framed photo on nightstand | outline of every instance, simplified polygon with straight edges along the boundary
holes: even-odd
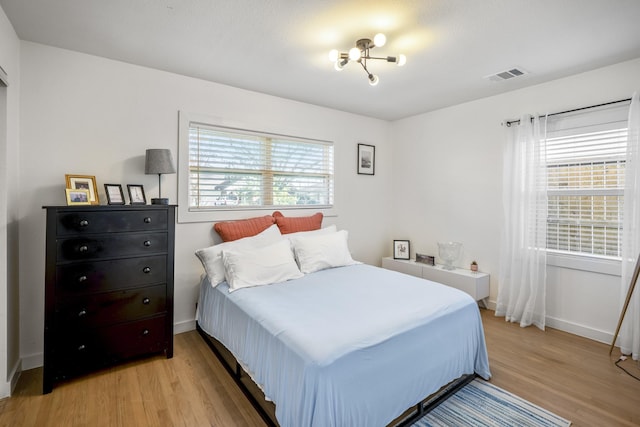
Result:
[[[410,240],[394,240],[393,245],[393,255],[394,259],[409,260],[410,258]]]
[[[433,256],[422,254],[416,253],[416,257],[415,261],[419,263],[422,263],[428,265],[435,266],[435,256]]]

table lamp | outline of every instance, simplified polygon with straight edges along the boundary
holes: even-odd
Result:
[[[161,198],[161,174],[172,174],[176,172],[171,151],[168,149],[146,149],[145,166],[145,174],[158,174],[159,188],[158,198],[152,198],[151,201],[152,204],[168,205],[169,201],[168,198]]]

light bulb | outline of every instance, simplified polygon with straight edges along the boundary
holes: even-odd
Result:
[[[336,62],[338,60],[339,56],[339,51],[335,49],[334,49],[330,51],[328,56],[330,61],[332,62]]]
[[[405,65],[407,60],[405,55],[403,54],[399,54],[397,58],[397,66],[403,66]]]
[[[334,65],[335,70],[340,71],[342,71],[347,61],[348,60],[337,60]]]
[[[376,47],[381,47],[385,45],[386,41],[386,37],[384,34],[380,33],[379,33],[375,35],[373,40]]]
[[[369,77],[369,83],[371,86],[375,86],[378,84],[379,80],[378,76],[377,75],[369,74],[368,79]]]
[[[353,61],[356,61],[360,59],[361,57],[361,50],[356,47],[354,47],[349,50],[349,59]]]

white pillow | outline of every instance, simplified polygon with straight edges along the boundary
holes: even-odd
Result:
[[[274,224],[257,235],[219,244],[206,248],[197,250],[195,254],[200,260],[206,272],[210,282],[213,287],[225,280],[225,270],[222,258],[222,252],[226,249],[237,249],[258,248],[270,245],[278,241],[282,240],[282,236],[277,225]]]
[[[301,272],[305,274],[328,268],[359,264],[351,258],[347,243],[348,233],[345,229],[334,233],[328,234],[309,236],[303,236],[291,239],[291,241]]]
[[[290,240],[294,238],[301,237],[305,237],[319,235],[334,233],[337,231],[336,225],[332,225],[316,230],[308,231],[304,231],[292,233],[284,234],[282,236]]]
[[[304,276],[298,268],[289,244],[285,239],[278,242],[261,248],[241,249],[223,249],[223,259],[226,276],[230,292],[241,288],[265,285],[282,282]]]

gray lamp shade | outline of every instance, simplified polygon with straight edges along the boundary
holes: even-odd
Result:
[[[146,149],[145,168],[145,174],[171,174],[176,172],[171,151],[168,149]]]

